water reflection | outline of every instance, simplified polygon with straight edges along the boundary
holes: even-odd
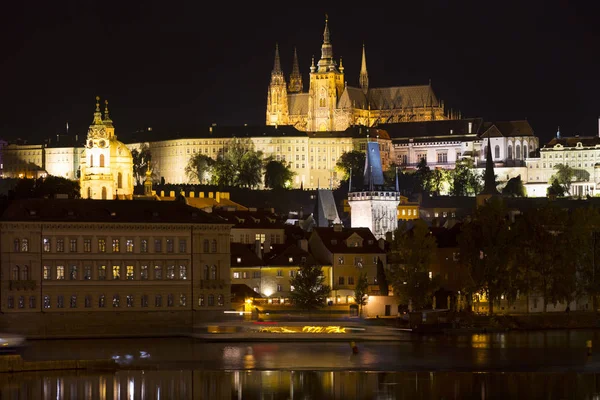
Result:
[[[83,399],[103,400],[218,399],[283,399],[288,400],[309,398],[322,400],[339,399],[503,399],[511,398],[546,399],[600,399],[600,374],[558,373],[515,373],[425,372],[307,371],[256,371],[154,370],[150,371],[120,371],[114,374],[65,372],[57,373],[0,374],[0,399],[44,399],[60,400]]]

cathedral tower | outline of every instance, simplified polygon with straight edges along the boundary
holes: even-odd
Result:
[[[80,193],[81,198],[94,199],[131,199],[133,195],[133,160],[130,150],[122,143],[118,141],[114,132],[114,127],[108,112],[108,102],[106,102],[104,119],[100,110],[99,97],[96,97],[96,106],[93,121],[89,128],[83,156],[81,160]]]
[[[363,42],[362,58],[360,75],[359,79],[359,83],[362,90],[365,94],[367,93],[369,85],[368,73],[367,72],[366,59],[365,46]]]
[[[303,89],[302,75],[301,74],[299,68],[297,52],[296,48],[294,48],[294,55],[292,72],[290,76],[289,93],[301,93]]]
[[[274,67],[271,73],[271,79],[268,91],[266,121],[266,125],[287,125],[289,122],[288,105],[288,101],[285,77],[281,68],[278,45],[276,43]]]
[[[331,131],[335,130],[334,115],[338,100],[344,89],[344,73],[338,69],[337,64],[333,58],[333,53],[328,24],[328,19],[326,18],[321,51],[321,57],[316,67],[314,64],[314,58],[311,66],[308,106],[307,131]]]

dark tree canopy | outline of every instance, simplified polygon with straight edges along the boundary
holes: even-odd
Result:
[[[290,280],[290,284],[295,288],[289,295],[295,305],[302,309],[309,311],[315,310],[326,306],[326,300],[330,293],[330,287],[325,284],[325,278],[323,274],[321,266],[307,263],[300,266],[298,273]]]

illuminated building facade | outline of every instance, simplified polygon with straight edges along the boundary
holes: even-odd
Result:
[[[443,104],[434,93],[430,83],[426,85],[379,88],[370,88],[366,59],[366,48],[362,46],[362,58],[358,87],[348,86],[341,57],[338,63],[334,56],[328,21],[326,18],[320,58],[316,64],[313,57],[310,68],[308,92],[304,92],[298,61],[298,54],[294,52],[293,68],[288,85],[281,67],[279,47],[275,47],[275,59],[267,96],[266,125],[291,125],[302,131],[322,132],[343,131],[349,127],[356,125],[372,127],[380,123],[407,121],[424,121],[452,119],[453,116],[446,115]]]
[[[97,200],[30,199],[13,202],[5,212],[0,223],[1,241],[1,311],[7,325],[28,334],[51,334],[80,333],[141,332],[139,328],[147,324],[145,329],[165,329],[164,323],[172,323],[174,329],[189,329],[193,318],[218,318],[230,307],[229,246],[230,224],[182,202],[167,202],[151,200]]]
[[[374,291],[378,290],[377,281],[377,261],[381,260],[385,268],[387,264],[385,250],[382,248],[383,244],[379,242],[368,228],[345,228],[339,224],[328,228],[315,227],[312,231],[309,240],[310,251],[318,262],[324,266],[332,266],[332,296],[335,303],[354,303],[354,290],[358,279],[361,272],[366,272],[370,290]]]
[[[131,152],[124,144],[117,140],[112,120],[109,115],[107,102],[104,115],[100,112],[99,97],[97,99],[93,122],[89,127],[86,144],[80,163],[81,167],[80,184],[81,197],[85,199],[131,199],[133,195],[133,161]]]

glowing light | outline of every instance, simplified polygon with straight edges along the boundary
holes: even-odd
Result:
[[[264,290],[264,294],[268,297],[270,297],[273,293],[273,289],[271,288],[267,288]],[[271,300],[270,298],[269,300]]]
[[[246,299],[246,303],[248,304],[252,304],[253,300],[251,299]]]

